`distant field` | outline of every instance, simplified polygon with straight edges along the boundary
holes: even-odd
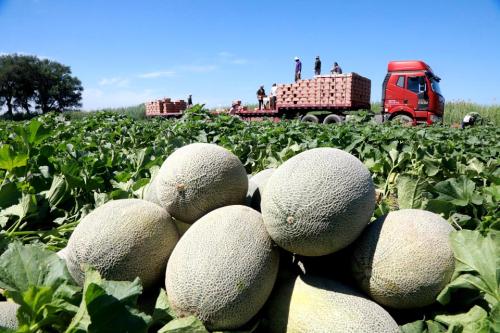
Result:
[[[496,125],[500,125],[500,104],[492,105],[482,105],[474,103],[462,101],[453,101],[445,105],[444,123],[447,124],[460,123],[464,116],[468,113],[472,112],[476,112],[488,121],[490,121]]]
[[[472,112],[477,112],[485,119],[496,125],[500,125],[500,105],[483,105],[475,103],[460,101],[447,102],[445,107],[444,124],[450,125],[453,124],[460,124],[461,121],[466,114]],[[125,114],[135,119],[145,119],[145,109],[144,104],[139,104],[141,105],[119,108],[109,108],[95,111],[112,111]],[[90,113],[87,112],[71,112],[72,117],[75,119],[84,117]],[[380,103],[378,102],[372,104],[372,111],[376,113],[380,113]],[[257,104],[248,104],[248,108],[255,108]]]
[[[126,107],[116,108],[107,108],[95,110],[87,111],[72,111],[68,112],[72,119],[81,119],[93,114],[93,112],[116,112],[127,115],[135,119],[145,119],[145,104],[138,104],[140,105]]]

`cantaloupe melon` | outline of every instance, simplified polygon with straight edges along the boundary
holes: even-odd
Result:
[[[246,204],[250,207],[254,208],[255,210],[260,211],[261,200],[263,191],[268,180],[275,170],[275,168],[269,168],[259,172],[249,179],[249,184],[247,193],[247,197]]]
[[[180,240],[174,250],[167,266],[165,284],[170,303],[175,312],[181,316],[195,315],[212,330],[233,329],[241,326],[254,317],[267,300],[276,278],[279,262],[279,255],[264,227],[260,213],[246,206],[235,205],[219,208],[209,213],[193,224]]]
[[[363,296],[358,292],[336,281],[312,275],[307,275],[294,279],[278,280],[264,311],[267,325],[265,332],[272,333],[353,333],[365,332],[376,333],[395,333],[400,332],[398,325],[386,310],[377,304]]]
[[[422,307],[433,303],[438,294],[450,280],[454,270],[454,256],[448,240],[450,234],[453,230],[449,223],[438,215],[428,211],[413,209],[406,209],[398,211],[394,211],[370,224],[354,245],[352,265],[354,275],[360,287],[373,299],[379,303],[387,306],[400,309]]]
[[[66,257],[67,266],[72,276],[79,284],[83,284],[84,276],[84,265],[89,265],[97,269],[104,278],[112,280],[132,280],[139,276],[145,288],[149,287],[162,276],[169,257],[179,237],[178,232],[170,216],[162,207],[146,201],[137,199],[126,199],[107,202],[83,218],[76,228],[68,241]]]
[[[223,206],[244,203],[248,185],[248,178],[244,167],[237,157],[226,149],[213,144],[195,143],[183,147],[177,150],[167,158],[160,169],[156,178],[156,194],[160,204],[175,218],[186,223],[192,223],[210,211]]]
[[[375,188],[368,169],[355,157],[350,154],[335,148],[316,148],[296,155],[280,166],[269,179],[266,185],[261,204],[263,217],[266,228],[274,241],[281,247],[291,252],[306,256],[317,256],[330,254],[345,247],[357,238],[368,223],[375,207]]]
[[[18,328],[18,321],[16,315],[19,305],[15,303],[6,301],[2,301],[1,303],[0,301],[0,328],[7,328],[12,329],[14,330]]]

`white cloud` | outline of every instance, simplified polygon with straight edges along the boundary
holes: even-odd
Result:
[[[140,74],[137,77],[145,79],[152,79],[164,77],[176,77],[179,73],[183,72],[198,73],[202,73],[211,72],[217,69],[217,65],[208,65],[183,65],[177,66],[172,70],[162,70],[156,71]]]
[[[215,71],[213,70],[217,69],[217,66],[213,65],[185,65],[178,67],[182,70],[188,72],[201,73]]]
[[[131,81],[127,78],[115,77],[111,78],[102,78],[99,82],[98,84],[101,86],[108,86],[127,87],[130,82]]]
[[[248,59],[243,58],[238,56],[233,53],[225,51],[218,52],[218,56],[222,59],[220,59],[222,62],[237,65],[243,65],[248,63]]]
[[[156,71],[154,72],[150,72],[138,75],[138,77],[147,79],[151,78],[170,77],[175,76],[175,71]]]
[[[236,58],[238,59],[234,59],[230,61],[233,64],[240,65],[247,64],[248,62],[248,60],[244,58]]]
[[[148,89],[140,91],[127,89],[114,91],[107,91],[100,89],[92,88],[84,89],[83,96],[83,110],[93,110],[105,108],[111,108],[131,106],[138,105],[150,100],[154,100],[156,97],[153,90]]]
[[[221,52],[220,52],[217,54],[221,57],[225,58],[229,58],[234,56],[235,55],[229,52],[223,51]]]

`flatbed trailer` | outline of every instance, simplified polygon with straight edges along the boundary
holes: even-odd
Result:
[[[370,104],[358,105],[351,107],[342,106],[327,104],[277,104],[276,109],[248,110],[241,109],[231,113],[238,116],[243,120],[252,121],[260,121],[264,120],[279,121],[283,119],[299,119],[306,122],[311,122],[334,123],[343,122],[345,118],[345,112],[359,110],[363,109],[366,110],[370,109]],[[183,110],[178,112],[165,112],[151,113],[147,114],[148,117],[179,118],[184,114]]]
[[[269,117],[275,119],[301,119],[302,121],[332,123],[342,122],[344,120],[346,111],[365,110],[370,109],[370,98],[371,82],[370,80],[355,73],[349,73],[345,74],[320,75],[308,80],[300,80],[294,83],[277,85],[276,90],[276,108],[271,110],[267,109],[261,110],[249,110],[242,108],[238,108],[232,112],[246,120],[259,120],[265,117]]]
[[[149,113],[145,115],[148,117],[154,117],[173,118],[181,118],[184,113],[183,111],[179,111],[179,112],[159,113]]]
[[[303,121],[311,122],[336,123],[344,121],[345,117],[345,112],[349,111],[366,110],[370,110],[370,103],[358,104],[347,106],[328,104],[309,104],[277,104],[276,109],[250,110],[238,110],[233,113],[244,120],[253,121],[257,121],[265,119],[276,121],[283,119],[300,119]]]
[[[283,119],[298,119],[309,122],[336,123],[345,121],[347,111],[371,110],[370,100],[371,80],[355,73],[346,74],[319,75],[307,80],[300,80],[294,83],[277,85],[276,96],[276,105],[275,109],[250,110],[241,106],[241,102],[233,105],[229,113],[250,121],[257,121],[265,119],[276,121]],[[388,72],[383,82],[381,120],[391,120],[414,124],[421,123],[433,124],[442,122],[443,117],[445,100],[440,90],[439,83],[440,79],[425,62],[417,60],[408,61],[391,61],[388,65]],[[146,116],[156,116],[170,118],[177,118],[181,117],[186,106],[182,100],[173,102],[169,99],[146,102]]]

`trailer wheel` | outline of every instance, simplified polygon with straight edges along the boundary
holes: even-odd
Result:
[[[319,120],[317,116],[311,114],[307,114],[301,118],[302,123],[303,122],[306,122],[319,123]]]
[[[399,114],[392,118],[391,121],[393,121],[397,123],[405,125],[413,123],[413,119],[409,116],[404,114]]]
[[[340,116],[335,114],[331,114],[324,118],[323,123],[324,124],[339,124],[343,122],[345,120]]]

